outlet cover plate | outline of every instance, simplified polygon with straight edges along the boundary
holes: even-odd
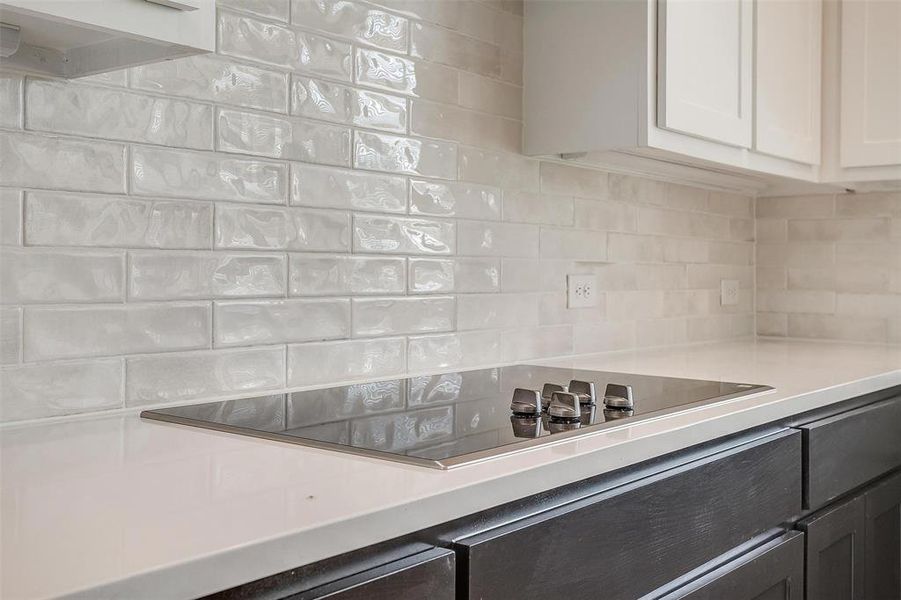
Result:
[[[721,306],[734,306],[739,304],[739,280],[722,279],[721,282]]]
[[[594,307],[598,306],[598,297],[599,295],[597,277],[596,275],[567,275],[567,304],[568,308],[581,308]]]

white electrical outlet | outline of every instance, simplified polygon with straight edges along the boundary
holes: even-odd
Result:
[[[733,306],[739,304],[739,280],[731,280],[725,279],[721,281],[721,305],[726,306]]]
[[[593,307],[598,306],[598,289],[597,277],[594,275],[567,275],[567,304],[568,308],[576,308]]]

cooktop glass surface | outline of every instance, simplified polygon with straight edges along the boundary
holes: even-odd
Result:
[[[449,468],[524,449],[540,444],[618,426],[692,407],[770,390],[768,386],[521,365],[358,384],[330,388],[144,411],[142,417],[412,463],[437,468]],[[582,406],[580,419],[560,424],[548,418],[546,411],[541,417],[515,417],[510,408],[514,388],[541,390],[545,382],[566,385],[572,380],[595,382],[598,398],[594,406]],[[635,407],[631,410],[604,408],[604,390],[609,383],[632,386]]]

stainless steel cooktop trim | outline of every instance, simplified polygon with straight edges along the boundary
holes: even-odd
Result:
[[[566,441],[575,436],[584,436],[629,426],[639,423],[661,418],[677,412],[686,412],[717,403],[760,395],[774,391],[772,386],[748,384],[749,388],[745,390],[625,419],[585,426],[575,430],[557,433],[551,436],[529,439],[443,459],[431,459],[362,448],[303,438],[200,420],[166,414],[160,410],[145,410],[140,413],[141,418],[237,434],[296,445],[336,451],[348,454],[443,470],[447,470],[478,463],[486,460],[527,451],[539,447],[547,447]]]

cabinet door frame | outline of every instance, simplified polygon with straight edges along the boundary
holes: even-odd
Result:
[[[657,125],[661,128],[742,148],[750,148],[752,144],[753,112],[753,79],[754,11],[753,0],[733,0],[739,3],[739,28],[738,103],[738,115],[728,115],[680,98],[675,82],[668,75],[668,36],[669,21],[679,2],[696,2],[700,0],[658,0],[657,37]]]
[[[865,578],[866,598],[874,599],[898,597],[901,592],[901,543],[886,556],[879,553],[884,549],[876,546],[876,533],[886,533],[876,526],[877,519],[889,512],[894,511],[901,513],[901,471],[898,471],[868,489],[865,495],[866,509],[865,567],[866,573]],[[891,562],[891,567],[897,570],[893,573],[888,573],[884,568],[886,562]],[[884,583],[894,587],[890,592],[880,588]],[[886,579],[886,575],[892,578],[891,584]]]
[[[819,598],[823,596],[822,589],[833,586],[831,581],[822,579],[836,573],[824,572],[821,568],[821,553],[846,537],[851,537],[850,547],[851,551],[850,561],[851,595],[848,600],[864,600],[865,548],[865,496],[860,495],[835,503],[799,522],[797,527],[806,534],[806,587],[808,598]]]
[[[823,4],[821,0],[755,0],[755,14],[754,109],[754,149],[758,152],[815,166],[821,162],[821,108],[822,88],[821,84],[822,62]],[[767,82],[762,79],[762,53],[777,51],[779,46],[770,38],[762,39],[762,34],[766,33],[761,12],[767,7],[783,7],[794,4],[810,7],[813,11],[807,24],[809,38],[813,41],[807,49],[810,68],[806,74],[808,94],[806,100],[809,107],[807,121],[809,135],[802,135],[761,118],[761,99],[766,94]]]
[[[867,52],[868,18],[867,11],[870,5],[880,0],[845,0],[840,3],[841,18],[840,97],[840,119],[841,125],[839,161],[841,167],[868,167],[901,165],[901,135],[898,139],[876,140],[867,139],[866,130],[868,119],[866,98],[861,97],[867,90],[867,66],[870,59]],[[899,16],[895,36],[901,36],[901,16]]]

